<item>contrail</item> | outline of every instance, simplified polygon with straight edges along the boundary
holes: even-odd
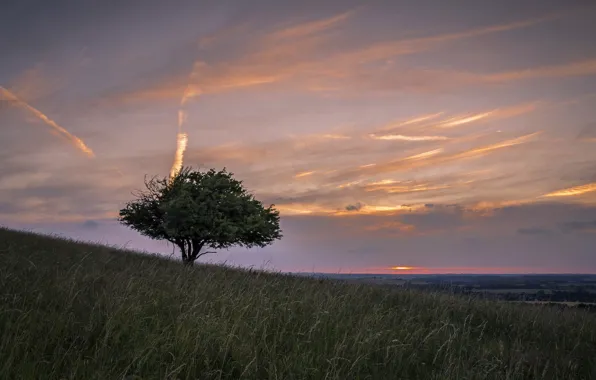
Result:
[[[177,136],[177,147],[174,162],[170,172],[170,179],[176,176],[180,170],[182,166],[183,162],[183,156],[187,146],[188,139],[186,133],[179,132]]]
[[[176,176],[182,168],[184,155],[188,141],[188,135],[184,131],[183,127],[187,119],[187,113],[184,108],[187,102],[194,97],[200,95],[201,92],[194,83],[200,67],[204,66],[202,62],[195,62],[189,78],[189,82],[182,96],[178,113],[178,124],[177,143],[174,162],[170,171],[170,179]]]
[[[28,110],[56,131],[89,157],[95,157],[94,152],[79,138],[73,135],[64,128],[59,125],[44,114],[18,97],[13,93],[0,85],[0,89],[7,99]]]

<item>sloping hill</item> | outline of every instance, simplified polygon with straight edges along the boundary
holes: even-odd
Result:
[[[99,246],[0,229],[0,379],[13,379],[377,379],[596,379],[596,315],[581,311],[563,311],[403,290],[236,270],[213,266],[199,266],[190,269],[167,260]]]

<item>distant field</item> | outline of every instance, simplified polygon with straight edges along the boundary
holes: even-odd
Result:
[[[569,302],[549,301],[509,301],[512,302],[516,302],[530,304],[534,304],[538,305],[554,303],[559,304],[563,304],[568,306],[573,307],[577,306],[581,304],[590,305],[596,305],[596,303],[582,302]]]
[[[417,290],[238,270],[215,266],[189,268],[158,257],[0,229],[0,379],[438,379],[596,379],[596,315],[580,310],[565,310],[492,301]]]
[[[498,293],[528,293],[526,294],[536,293],[540,291],[542,291],[546,294],[552,293],[552,291],[543,289],[521,289],[513,288],[511,289],[474,289],[471,291],[476,292]]]

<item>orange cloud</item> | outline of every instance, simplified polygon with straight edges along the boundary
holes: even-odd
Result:
[[[473,122],[479,120],[486,118],[491,115],[492,112],[487,112],[483,113],[470,116],[462,117],[456,117],[446,120],[438,125],[440,127],[452,127]]]
[[[445,158],[445,160],[454,160],[466,158],[476,157],[492,151],[525,143],[530,140],[539,135],[542,132],[536,132],[531,134],[530,134],[513,139],[504,141],[499,143],[493,144],[459,153]]]
[[[436,155],[442,152],[443,150],[442,148],[438,148],[433,150],[414,155],[404,158],[404,160],[420,160],[428,158]]]
[[[395,181],[380,181],[382,182],[377,182],[366,185],[364,185],[364,191],[369,192],[384,192],[389,194],[400,193],[425,192],[426,191],[437,190],[449,188],[451,186],[445,185],[434,185],[427,183],[417,184],[413,184],[405,183],[401,185],[395,184]]]
[[[596,191],[596,183],[589,183],[589,184],[573,187],[553,192],[544,195],[541,197],[565,197],[582,195],[583,194]]]
[[[309,176],[310,176],[316,172],[314,171],[305,171],[307,172],[302,172],[297,174],[293,177],[298,178]]]
[[[346,64],[358,64],[386,59],[400,55],[407,55],[427,50],[441,43],[449,42],[464,39],[495,33],[528,27],[554,18],[554,16],[546,16],[546,17],[492,26],[460,32],[443,34],[432,36],[378,43],[359,50],[343,53],[334,58],[334,61]]]
[[[430,121],[421,125],[422,127],[451,128],[472,123],[514,117],[535,111],[540,103],[538,101],[505,107],[497,108],[477,113],[471,113],[460,115],[450,116],[441,120],[435,120],[446,113],[441,112],[415,117],[409,120],[392,123],[378,129],[381,132],[385,132],[385,134],[378,133],[369,135],[374,139],[417,141],[432,141],[449,140],[448,136],[409,136],[401,134],[393,134],[388,132],[402,129],[406,126]]]
[[[369,175],[380,174],[400,170],[404,170],[431,165],[441,164],[457,160],[479,157],[494,151],[522,144],[528,142],[542,132],[537,132],[531,134],[493,144],[492,144],[450,155],[437,155],[441,150],[436,150],[417,155],[399,159],[397,160],[378,164],[371,167],[350,169],[341,174],[340,177],[355,175]]]
[[[429,114],[418,116],[405,120],[391,123],[381,128],[380,127],[380,131],[386,131],[395,129],[399,127],[420,123],[437,118],[444,114],[444,112],[438,112],[436,113]]]
[[[401,212],[410,212],[423,209],[424,205],[362,205],[357,209],[346,210],[346,208],[332,207],[325,206],[313,203],[280,203],[275,205],[282,215],[292,215],[296,216],[303,215],[320,215],[340,217],[345,217],[363,215],[392,215]]]
[[[369,137],[376,140],[391,140],[414,141],[442,141],[450,139],[444,136],[410,136],[390,134],[391,135],[380,135],[370,134]]]
[[[356,69],[363,64],[386,59],[400,55],[416,53],[430,49],[442,43],[526,27],[554,18],[547,17],[493,26],[456,33],[449,33],[434,36],[368,44],[365,48],[357,47],[337,53],[327,47],[331,37],[322,33],[336,27],[350,18],[355,12],[345,12],[333,17],[279,29],[256,38],[251,36],[256,41],[249,54],[244,55],[225,63],[221,63],[215,66],[205,65],[201,75],[202,92],[213,93],[292,80],[294,85],[307,89],[328,90],[338,89],[336,85],[327,83],[328,80],[338,80],[345,83],[357,82],[361,73]],[[176,98],[184,86],[184,79],[175,78],[130,93],[118,94],[113,97],[116,101],[143,101]],[[482,76],[465,74],[466,79],[482,79]],[[455,73],[437,73],[442,77],[454,77]],[[364,78],[371,78],[370,74],[365,73]],[[424,75],[428,76],[429,72],[425,70]]]
[[[324,134],[320,137],[327,139],[351,139],[351,136],[342,135],[336,134]]]
[[[507,118],[517,116],[534,111],[537,107],[538,103],[534,102],[532,103],[528,103],[507,107],[499,108],[476,114],[453,117],[438,123],[436,127],[444,128],[448,128],[483,120]]]

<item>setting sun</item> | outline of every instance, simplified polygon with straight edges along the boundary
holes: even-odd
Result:
[[[411,270],[415,269],[415,267],[407,266],[394,266],[390,268],[393,270]]]

